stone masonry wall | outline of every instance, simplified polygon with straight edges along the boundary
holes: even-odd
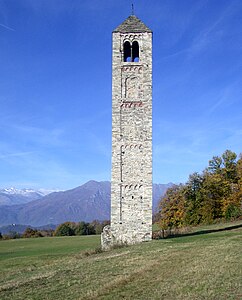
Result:
[[[109,231],[108,236],[110,244],[126,243],[131,244],[144,241],[151,240],[152,234],[152,32],[132,33],[125,33],[113,32],[113,64],[112,75],[113,79],[112,84],[112,169],[111,192],[111,227],[108,228]],[[139,45],[139,62],[123,62],[123,43],[126,41],[138,41]]]

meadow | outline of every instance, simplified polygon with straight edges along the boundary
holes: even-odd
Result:
[[[0,241],[0,299],[66,299],[193,299],[242,299],[242,222],[234,224],[238,227],[226,228],[228,224],[202,227],[191,235],[158,240],[128,247],[118,248],[107,252],[99,253],[100,241],[100,236],[86,236],[39,238]]]

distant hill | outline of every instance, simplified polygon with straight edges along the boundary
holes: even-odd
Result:
[[[161,197],[163,197],[165,194],[168,188],[172,187],[175,184],[171,183],[167,183],[169,184],[153,184],[153,212],[155,212],[157,210],[159,201],[160,201]]]
[[[12,224],[28,224],[32,226],[39,226],[47,224],[59,224],[68,221],[84,221],[89,222],[96,219],[101,220],[110,219],[110,200],[111,184],[107,181],[102,182],[90,181],[74,189],[61,192],[56,192],[52,193],[30,202],[18,205],[8,206],[10,205],[1,206],[0,213],[0,226]],[[167,184],[153,184],[153,210],[155,210],[160,199],[164,194],[168,187],[172,186],[172,183]]]
[[[42,226],[36,227],[30,226],[32,225],[26,225],[13,224],[9,225],[0,227],[0,232],[3,234],[9,234],[13,232],[16,232],[21,234],[24,233],[25,229],[30,227],[30,228],[42,230],[48,230],[50,229],[55,230],[56,226],[57,225],[50,224]]]

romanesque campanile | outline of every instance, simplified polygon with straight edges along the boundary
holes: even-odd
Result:
[[[112,169],[111,192],[111,226],[107,226],[102,233],[102,248],[108,248],[114,244],[120,244],[124,243],[131,244],[151,240],[152,234],[152,31],[140,20],[135,15],[131,15],[119,26],[113,32],[112,37],[113,41],[112,64]]]

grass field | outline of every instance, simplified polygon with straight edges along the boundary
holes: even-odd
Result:
[[[100,236],[44,238],[0,241],[0,299],[64,299],[182,299],[234,299],[238,300],[242,298],[242,227],[229,230],[207,233],[207,231],[220,229],[226,225],[218,225],[203,228],[204,232],[199,231],[197,235],[166,239],[113,250],[108,252],[95,254],[93,250],[100,245]]]

